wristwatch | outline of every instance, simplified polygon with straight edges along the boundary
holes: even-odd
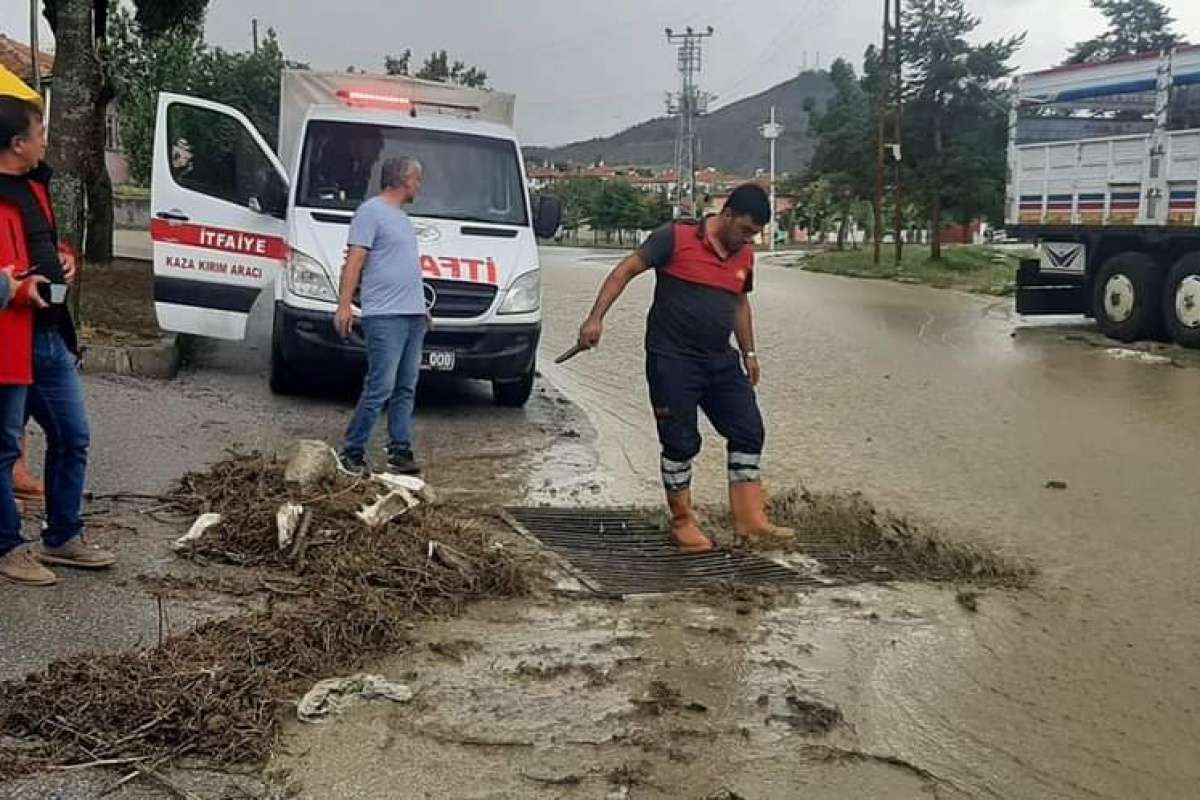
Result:
[[[742,351],[742,356],[744,360],[746,359],[757,358],[756,352],[752,350]]]

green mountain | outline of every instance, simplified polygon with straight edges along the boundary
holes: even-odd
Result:
[[[777,171],[794,172],[804,169],[811,157],[813,146],[809,134],[809,116],[805,108],[812,102],[819,111],[833,94],[833,87],[825,71],[809,71],[755,95],[718,108],[697,120],[700,142],[697,166],[748,175],[769,166],[767,145],[757,128],[768,119],[772,104],[776,109],[776,118],[785,129],[777,144]],[[550,162],[625,164],[659,167],[673,166],[678,120],[662,117],[647,121],[605,138],[597,138],[553,148],[526,147],[526,159]]]

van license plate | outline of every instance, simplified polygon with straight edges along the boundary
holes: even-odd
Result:
[[[441,371],[445,372],[454,371],[456,364],[456,353],[453,351],[425,351],[423,355],[421,369],[429,371]]]

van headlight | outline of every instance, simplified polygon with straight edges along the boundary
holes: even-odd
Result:
[[[287,273],[287,286],[289,291],[296,296],[334,303],[338,302],[338,294],[328,273],[318,261],[300,252],[293,249],[290,256]]]
[[[534,270],[524,274],[514,281],[507,291],[498,313],[503,314],[519,314],[535,312],[540,308],[541,295],[540,270]]]

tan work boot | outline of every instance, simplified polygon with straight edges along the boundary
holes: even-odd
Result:
[[[77,536],[58,547],[48,547],[43,544],[38,546],[36,557],[43,563],[86,569],[103,569],[112,566],[116,561],[115,554],[86,542],[83,536]]]
[[[757,481],[730,482],[730,499],[734,520],[735,533],[740,538],[757,542],[771,542],[778,543],[795,538],[795,531],[791,528],[775,526],[768,520],[765,510],[765,496],[761,482]]]
[[[25,455],[25,439],[21,439],[21,454],[13,468],[13,492],[17,499],[22,500],[29,504],[44,504],[44,484],[33,475],[28,468]]]
[[[51,586],[58,582],[57,576],[35,559],[31,547],[24,545],[10,551],[0,558],[0,575],[15,583],[28,586]]]
[[[692,506],[690,489],[666,493],[671,515],[671,539],[682,552],[694,554],[710,552],[716,547],[700,530]]]

